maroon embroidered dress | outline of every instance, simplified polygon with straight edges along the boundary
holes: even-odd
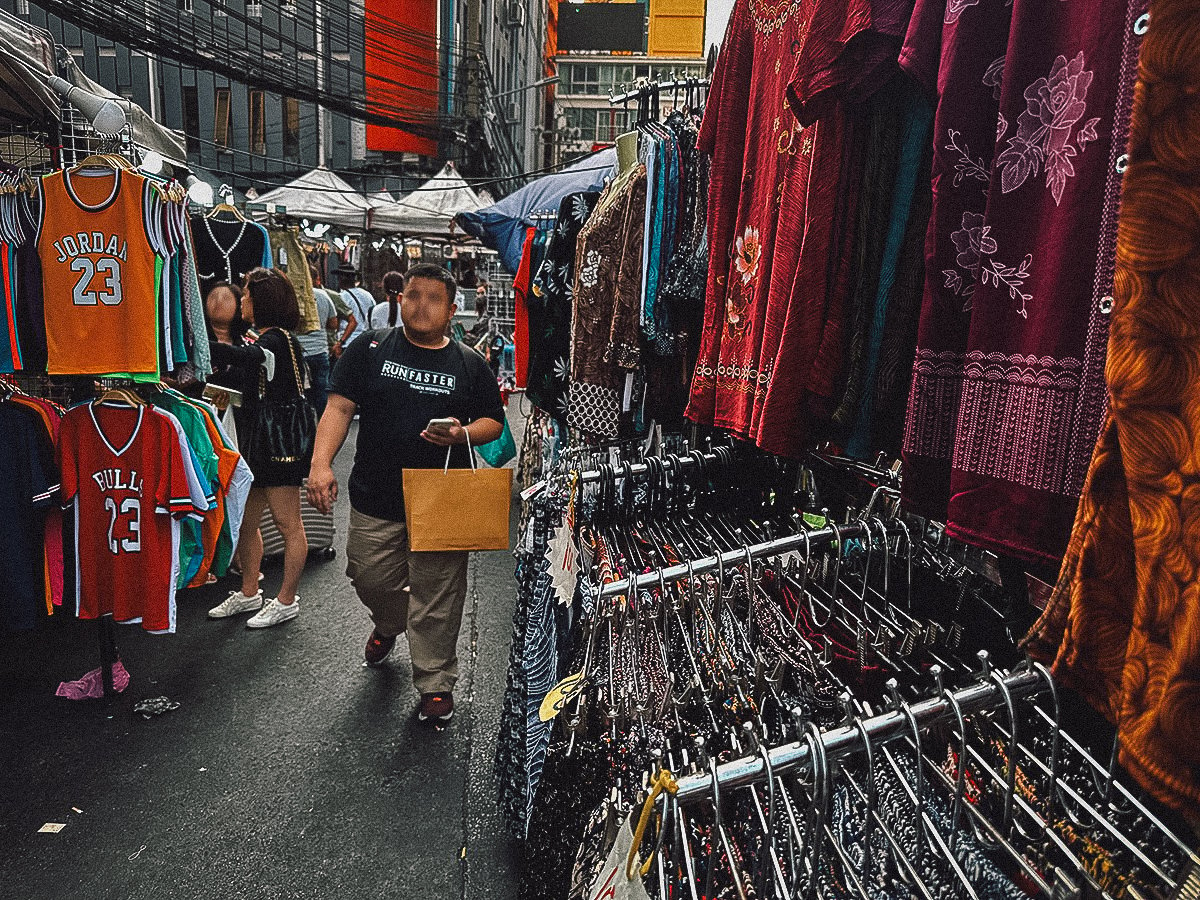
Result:
[[[814,412],[826,406],[839,377],[843,345],[841,326],[846,261],[841,253],[853,215],[857,171],[843,159],[852,125],[839,98],[851,84],[866,91],[879,80],[872,77],[886,56],[866,50],[850,54],[856,65],[840,65],[850,39],[875,27],[881,9],[892,14],[905,3],[862,0],[737,0],[714,75],[699,139],[700,150],[713,154],[708,221],[710,263],[703,335],[687,413],[692,420],[725,428],[771,452],[795,456],[803,452]]]
[[[939,98],[934,127],[933,212],[926,240],[926,282],[904,442],[906,496],[921,512],[947,520],[952,535],[1002,553],[1057,564],[1064,550],[1106,403],[1104,370],[1120,182],[1144,0],[1010,0],[918,0],[899,62]]]

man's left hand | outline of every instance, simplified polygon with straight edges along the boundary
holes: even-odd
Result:
[[[446,447],[454,445],[467,443],[467,434],[466,430],[457,419],[453,419],[453,425],[445,430],[423,430],[420,436],[425,440],[438,446]]]

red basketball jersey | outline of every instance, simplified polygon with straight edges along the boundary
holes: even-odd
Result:
[[[88,403],[69,410],[62,420],[59,448],[64,502],[74,500],[76,512],[76,555],[77,615],[88,619],[111,613],[118,622],[140,623],[146,631],[163,632],[174,631],[179,531],[173,516],[197,511],[190,496],[186,465],[177,431],[169,419],[148,407],[113,407]]]

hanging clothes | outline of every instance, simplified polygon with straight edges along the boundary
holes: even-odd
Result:
[[[198,215],[191,216],[192,230],[195,244],[201,292],[205,297],[215,282],[223,281],[240,285],[245,274],[255,267],[272,267],[273,259],[269,238],[264,228],[238,214],[234,219],[222,219],[212,214]]]
[[[133,407],[91,403],[72,408],[63,419],[58,450],[62,475],[62,499],[74,504],[76,527],[76,611],[82,619],[112,614],[116,622],[139,623],[147,632],[170,633],[176,628],[175,592],[179,571],[179,517],[208,510],[207,493],[177,419],[144,405]]]
[[[535,406],[562,421],[566,416],[570,368],[572,301],[577,239],[601,196],[597,191],[568,194],[560,203],[557,217],[544,262],[534,277],[527,303],[529,318],[529,370],[526,396]]]
[[[528,381],[529,351],[529,318],[527,300],[532,274],[534,241],[538,231],[537,227],[528,227],[522,249],[521,261],[513,280],[514,301],[515,305],[513,342],[514,350],[515,386],[519,389],[525,389]]]
[[[919,0],[901,55],[900,64],[938,100],[934,124],[933,209],[926,241],[926,281],[904,443],[906,498],[918,511],[946,521],[950,535],[1006,555],[1057,565],[1065,548],[1088,463],[1105,414],[1104,369],[1120,185],[1140,36],[1134,29],[1145,0],[1109,0],[1084,6],[1049,0],[1017,0],[1012,4]]]
[[[42,271],[49,374],[134,373],[159,378],[159,337],[163,326],[160,295],[161,262],[154,242],[159,232],[152,183],[134,172],[118,169],[91,175],[66,169],[40,178],[40,220],[37,242]]]
[[[885,241],[873,298],[868,298],[868,320],[862,355],[862,382],[856,397],[849,382],[840,410],[842,422],[852,424],[846,447],[848,454],[864,459],[883,450],[893,457],[899,456],[903,422],[916,342],[916,333],[924,281],[924,238],[930,216],[931,192],[930,182],[932,106],[916,85],[905,79],[900,105],[903,123]]]
[[[843,307],[848,275],[848,228],[856,203],[862,163],[855,160],[854,117],[848,117],[845,102],[865,99],[893,72],[887,53],[906,24],[910,3],[837,3],[816,0],[788,3],[741,0],[735,6],[713,78],[700,137],[700,148],[713,156],[708,218],[711,263],[702,342],[688,405],[688,418],[728,429],[771,452],[795,456],[802,451],[814,425],[826,417],[841,372]]]
[[[299,227],[293,226],[285,229],[274,228],[268,230],[269,241],[273,257],[279,268],[284,270],[296,293],[300,314],[300,321],[296,330],[296,334],[305,334],[323,329],[323,325],[318,314],[307,257],[299,242]]]
[[[54,600],[50,587],[47,554],[48,514],[58,490],[58,475],[54,460],[53,440],[45,422],[32,408],[9,398],[0,403],[0,454],[5,462],[5,477],[0,480],[0,513],[10,529],[4,553],[0,558],[0,629],[25,630],[35,627],[40,618],[53,612]],[[58,585],[61,593],[61,542],[58,559],[59,574]]]
[[[638,163],[609,185],[579,235],[575,265],[574,312],[572,325],[571,381],[569,390],[568,425],[601,438],[617,438],[627,381],[640,363],[641,251],[643,240],[647,179],[646,167]]]
[[[1184,0],[1154,0],[1148,18],[1122,200],[1108,357],[1109,414],[1094,454],[1061,575],[1044,614],[1027,639],[1028,648],[1054,663],[1054,672],[1117,725],[1122,764],[1161,800],[1188,811],[1200,807],[1200,711],[1196,686],[1200,673],[1200,613],[1196,581],[1200,509],[1196,507],[1197,439],[1200,429],[1200,329],[1197,324],[1200,276],[1194,249],[1200,241],[1200,191],[1195,184],[1200,131],[1195,125],[1200,83],[1189,38],[1200,24],[1196,6]],[[1145,31],[1146,16],[1136,26]]]

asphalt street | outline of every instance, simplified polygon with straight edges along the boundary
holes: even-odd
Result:
[[[361,654],[371,624],[344,574],[348,502],[337,506],[336,560],[310,561],[300,588],[301,614],[291,622],[258,632],[245,629],[244,616],[211,622],[205,612],[237,586],[233,580],[180,594],[177,634],[160,637],[118,625],[116,642],[133,682],[115,700],[70,701],[54,697],[58,682],[77,678],[98,665],[97,626],[89,622],[58,621],[35,632],[0,637],[0,898],[84,900],[422,897],[500,900],[516,896],[516,849],[499,829],[491,767],[505,676],[514,598],[513,558],[506,552],[474,554],[459,653],[462,667],[453,722],[439,730],[419,723],[404,638],[383,669],[366,669]],[[135,702],[162,695],[180,706],[149,721],[133,711]],[[352,460],[354,430],[336,464],[343,487]],[[265,567],[267,597],[279,586],[280,566]],[[66,825],[58,833],[38,831],[49,822]]]

